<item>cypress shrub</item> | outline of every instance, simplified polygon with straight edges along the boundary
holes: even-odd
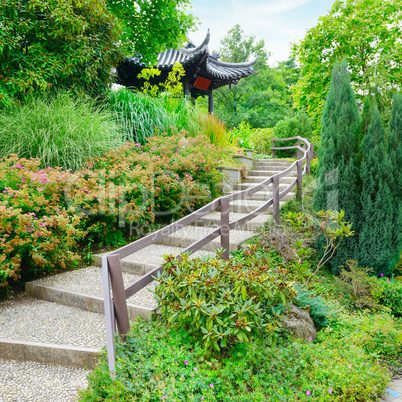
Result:
[[[359,246],[357,256],[360,265],[373,267],[378,276],[381,272],[386,275],[391,274],[399,258],[400,248],[400,233],[395,238],[395,229],[400,230],[400,202],[397,198],[397,193],[392,189],[395,176],[395,166],[393,166],[386,142],[386,137],[380,114],[375,105],[368,133],[363,139],[362,146],[363,159],[361,166],[362,190],[361,199],[360,230],[358,234]]]
[[[341,64],[336,63],[333,71],[330,89],[326,101],[322,117],[321,144],[318,155],[319,161],[317,172],[317,182],[313,202],[314,210],[345,210],[345,220],[353,222],[353,231],[357,229],[360,205],[361,204],[360,195],[361,185],[359,175],[359,137],[360,119],[355,96],[350,84],[350,78],[347,68],[347,64],[345,60]],[[356,237],[354,236],[343,240],[336,254],[331,261],[331,266],[335,272],[339,271],[338,267],[342,265],[348,260],[354,257],[357,243]],[[323,250],[320,239],[318,245],[319,250]]]
[[[370,114],[370,102],[366,100],[363,107],[362,119],[359,118],[356,102],[350,83],[346,62],[335,65],[330,88],[322,116],[322,144],[319,151],[319,166],[317,172],[317,182],[313,205],[315,210],[330,209],[345,211],[345,220],[352,222],[355,236],[344,239],[330,263],[332,271],[336,274],[348,259],[358,260],[360,265],[372,267],[377,275],[381,273],[387,275],[391,274],[400,256],[402,248],[402,178],[401,174],[402,158],[402,97],[399,93],[395,96],[389,133],[387,137],[377,106]],[[320,239],[318,245],[319,250],[323,250]]]

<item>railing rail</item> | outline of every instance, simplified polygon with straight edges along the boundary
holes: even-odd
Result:
[[[126,300],[152,282],[157,274],[163,272],[163,264],[157,267],[126,287],[124,287],[121,266],[122,259],[138,251],[191,224],[220,207],[221,220],[220,226],[202,238],[187,247],[183,252],[193,252],[197,251],[216,238],[220,236],[224,259],[229,259],[229,250],[230,230],[238,228],[259,215],[261,213],[273,205],[273,217],[276,222],[279,218],[280,200],[297,185],[297,197],[302,196],[302,180],[305,174],[310,172],[310,163],[313,157],[313,145],[305,138],[297,136],[288,138],[272,139],[273,144],[272,151],[275,158],[275,150],[290,149],[296,149],[298,158],[286,169],[245,190],[236,192],[219,198],[175,222],[159,230],[114,251],[102,258],[104,301],[109,369],[113,377],[115,370],[115,356],[114,337],[116,330],[116,324],[120,336],[124,339],[130,327]],[[240,219],[230,222],[229,217],[229,208],[230,202],[246,199],[250,196],[259,191],[266,189],[271,183],[273,187],[273,196],[260,206]],[[280,179],[296,169],[296,177],[284,190],[280,191]],[[298,145],[286,147],[275,147],[276,141],[289,141],[298,139]],[[177,255],[176,259],[181,260],[181,256]],[[300,147],[303,141],[305,147]]]

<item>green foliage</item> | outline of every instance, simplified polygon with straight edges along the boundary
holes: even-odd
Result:
[[[370,275],[374,272],[372,268],[359,267],[357,261],[350,260],[346,262],[346,266],[341,270],[339,278],[336,278],[340,288],[345,295],[350,298],[353,304],[359,309],[363,308],[378,309],[380,308],[379,302],[383,295],[381,286],[377,279]]]
[[[327,326],[334,320],[336,320],[337,310],[331,303],[320,296],[316,296],[308,290],[298,290],[296,287],[297,295],[295,299],[295,304],[301,308],[309,311],[310,315],[316,326],[322,328]]]
[[[273,138],[288,138],[296,136],[300,136],[306,138],[311,141],[312,139],[312,129],[311,122],[308,116],[305,112],[299,111],[294,115],[287,116],[282,120],[278,121],[273,130]],[[296,155],[297,150],[278,150],[280,151],[275,151],[275,155],[279,157],[292,157]],[[276,142],[275,146],[279,147],[284,146],[290,146],[297,145],[297,140],[293,140],[295,141]]]
[[[271,152],[270,147],[272,146],[272,142],[270,140],[273,136],[273,130],[268,128],[252,128],[249,123],[241,122],[238,127],[231,129],[228,134],[232,142],[238,145],[243,148],[254,149],[254,151],[260,154],[270,154]]]
[[[317,172],[318,164],[318,158],[315,158],[311,160],[310,165],[310,172],[312,176],[316,176]]]
[[[299,239],[295,241],[294,247],[294,251],[296,259],[292,264],[297,279],[303,283],[302,289],[308,286],[313,278],[325,264],[329,263],[340,246],[343,239],[353,236],[354,232],[351,229],[351,224],[344,221],[345,212],[341,210],[340,212],[330,210],[326,211],[321,210],[310,215],[302,213],[289,211],[285,216],[285,222],[299,232],[311,231],[315,229],[316,233],[315,239],[320,239],[320,258],[313,273],[310,269],[311,265],[308,259],[312,250],[304,245],[304,241]]]
[[[128,140],[144,144],[147,139],[166,131],[171,132],[186,130],[189,136],[195,137],[200,134],[209,138],[210,142],[224,150],[232,147],[224,125],[216,117],[196,108],[186,99],[178,97],[166,96],[151,97],[140,93],[133,92],[125,88],[111,93],[109,103],[116,120],[123,129],[125,136]]]
[[[359,222],[360,228],[358,253],[356,257],[361,265],[368,265],[373,267],[377,275],[381,272],[388,276],[392,272],[399,258],[402,247],[402,237],[400,228],[402,227],[402,201],[399,195],[396,178],[400,175],[402,164],[393,165],[387,149],[385,130],[382,124],[380,114],[375,106],[368,132],[362,143],[363,158],[360,173],[362,181],[361,199],[362,203]]]
[[[75,171],[81,168],[86,160],[101,155],[105,152],[118,147],[122,142],[120,129],[113,120],[111,114],[95,105],[94,101],[59,94],[54,97],[36,97],[29,99],[22,105],[16,105],[6,110],[0,111],[0,158],[15,154],[21,158],[40,158],[42,168],[49,166],[54,167],[58,166]]]
[[[162,70],[155,68],[146,68],[142,70],[140,74],[138,74],[137,78],[145,80],[144,84],[141,90],[144,94],[149,95],[154,97],[158,96],[161,92],[167,95],[175,97],[182,97],[183,91],[183,85],[180,79],[185,75],[185,71],[182,65],[177,61],[170,72],[169,70],[168,76],[165,82],[159,83],[159,85],[152,85],[150,82],[151,79],[156,76],[160,76]]]
[[[79,262],[78,247],[94,243],[99,247],[106,245],[113,246],[124,244],[124,237],[130,236],[130,227],[142,235],[144,224],[149,229],[155,221],[161,224],[174,218],[179,218],[206,204],[218,195],[221,173],[216,169],[221,153],[203,135],[188,139],[183,134],[155,137],[144,146],[133,143],[127,143],[89,161],[86,168],[73,173],[60,167],[40,169],[40,159],[21,159],[14,156],[0,160],[0,286],[6,286],[10,280],[19,280],[21,275],[24,280],[62,268],[70,268]]]
[[[159,322],[146,323],[139,321],[133,327],[127,338],[127,343],[117,342],[117,367],[116,380],[110,380],[106,356],[102,356],[100,365],[89,376],[89,387],[81,393],[83,401],[115,400],[136,401],[157,401],[164,397],[168,400],[198,400],[227,402],[238,401],[301,401],[306,400],[323,401],[372,400],[382,394],[390,379],[389,371],[371,359],[362,348],[351,342],[346,334],[344,338],[338,339],[321,332],[316,342],[294,342],[279,346],[267,347],[251,343],[236,345],[232,351],[226,358],[219,360],[212,359],[182,330],[167,329]]]
[[[244,258],[240,261],[236,258],[226,261],[210,257],[203,259],[191,259],[184,254],[182,262],[178,262],[171,257],[165,265],[163,274],[157,278],[156,297],[161,315],[167,322],[186,329],[191,334],[201,341],[205,349],[218,351],[222,348],[228,348],[238,342],[246,342],[255,341],[264,337],[271,343],[275,342],[275,332],[278,328],[279,322],[279,315],[282,311],[284,305],[291,300],[294,292],[291,283],[275,275],[268,265],[268,261],[262,260],[255,247],[251,247],[249,251],[243,253]]]
[[[334,66],[331,85],[326,102],[322,118],[321,143],[318,155],[319,163],[317,171],[317,180],[314,195],[313,205],[315,210],[328,209],[345,210],[345,219],[353,224],[353,229],[357,231],[356,226],[359,222],[361,209],[359,172],[357,156],[358,152],[358,133],[359,117],[354,94],[350,85],[350,79],[345,60],[341,65],[337,64]],[[357,259],[355,252],[357,245],[357,236],[345,240],[338,250],[330,264],[334,272],[339,272],[339,267],[345,264],[348,259]]]
[[[308,30],[304,39],[294,46],[293,52],[301,66],[301,77],[294,89],[295,104],[300,107],[307,107],[307,112],[313,118],[315,127],[319,128],[320,119],[331,80],[330,72],[333,64],[345,58],[348,62],[352,83],[360,101],[367,95],[379,105],[382,114],[389,115],[393,88],[402,82],[402,72],[398,65],[402,59],[402,45],[398,39],[402,35],[400,7],[400,0],[383,1],[379,0],[336,0],[328,14],[320,18],[316,26]]]
[[[98,95],[104,92],[111,80],[110,68],[115,65],[122,56],[121,50],[116,44],[119,40],[121,31],[116,18],[108,11],[104,2],[97,0],[45,0],[41,1],[3,0],[0,6],[0,107],[8,106],[12,101],[21,99],[28,94],[34,94],[55,89],[64,89],[76,93],[85,92],[91,95]]]
[[[123,27],[123,32],[120,38],[126,56],[134,52],[141,54],[143,63],[150,64],[155,62],[159,53],[171,48],[178,48],[186,39],[186,35],[195,23],[195,18],[190,14],[186,14],[186,10],[190,5],[190,0],[138,0],[134,3],[129,0],[107,0],[106,2],[109,9],[121,22]]]
[[[402,282],[400,279],[388,278],[381,278],[379,281],[381,288],[381,301],[380,299],[382,305],[391,309],[393,315],[400,317],[402,316]]]
[[[242,122],[248,123],[252,128],[261,128],[272,127],[281,119],[290,112],[292,104],[291,94],[289,87],[293,82],[298,70],[293,60],[285,62],[274,68],[267,65],[269,55],[264,48],[265,44],[263,40],[257,42],[254,36],[246,36],[239,25],[235,25],[221,42],[220,54],[223,61],[235,63],[249,62],[251,58],[259,57],[254,66],[256,73],[246,78],[240,80],[238,84],[227,87],[223,87],[215,91],[216,104],[215,113],[230,128],[236,127]]]
[[[364,349],[365,352],[374,358],[380,358],[398,356],[402,350],[402,324],[400,320],[387,313],[368,314],[361,313],[348,316],[344,314],[335,322],[331,324],[331,328],[326,329],[331,336],[340,339],[348,337],[353,344]]]

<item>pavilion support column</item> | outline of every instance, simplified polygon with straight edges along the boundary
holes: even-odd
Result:
[[[215,113],[214,112],[214,102],[213,97],[213,93],[212,89],[209,93],[208,102],[208,112],[211,114]]]
[[[189,98],[190,96],[189,83],[187,75],[185,75],[184,80],[184,94],[185,98]]]

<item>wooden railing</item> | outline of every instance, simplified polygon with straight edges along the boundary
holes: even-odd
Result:
[[[280,199],[290,192],[296,184],[298,197],[302,196],[302,180],[305,174],[310,172],[310,163],[313,157],[313,145],[309,143],[307,139],[299,136],[283,139],[273,139],[273,156],[275,156],[275,150],[288,149],[297,149],[298,159],[286,169],[245,190],[233,193],[215,200],[185,217],[157,231],[131,243],[102,257],[104,301],[109,369],[113,375],[115,371],[115,353],[114,338],[117,322],[117,328],[120,336],[124,339],[130,328],[128,311],[126,300],[152,282],[157,274],[163,272],[163,265],[159,266],[124,288],[121,266],[121,260],[126,257],[148,246],[153,244],[198,220],[209,213],[220,208],[221,223],[219,227],[186,248],[182,253],[197,251],[219,236],[221,237],[221,245],[224,250],[222,258],[229,259],[229,250],[230,230],[238,228],[254,218],[267,209],[273,206],[273,217],[276,222],[279,218]],[[234,201],[243,200],[257,192],[266,189],[271,183],[273,187],[273,197],[240,219],[230,222],[229,217],[229,204]],[[280,192],[280,179],[294,170],[296,168],[296,177],[284,190]],[[290,141],[299,140],[297,145],[286,147],[275,147],[275,141]],[[180,261],[181,255],[175,257]],[[303,141],[304,147],[300,146]]]

